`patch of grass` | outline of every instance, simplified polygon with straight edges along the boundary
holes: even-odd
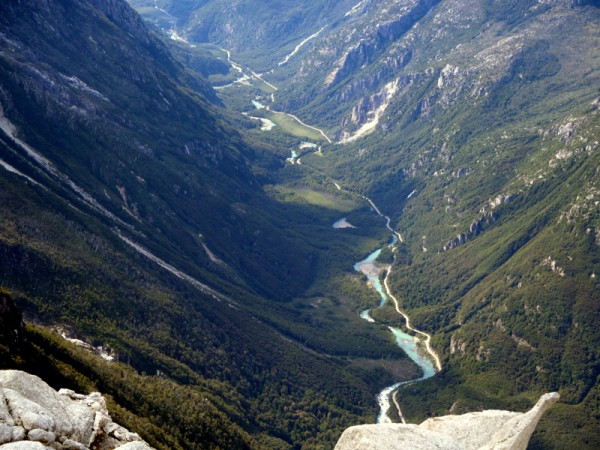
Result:
[[[360,206],[356,201],[348,199],[344,199],[328,193],[307,188],[292,188],[281,185],[277,185],[272,188],[272,193],[280,200],[291,203],[306,204],[317,206],[346,213],[358,208]]]
[[[302,124],[292,117],[285,113],[279,112],[272,112],[268,118],[278,125],[281,129],[290,134],[298,137],[302,137],[318,141],[324,141],[323,135],[318,131]]]

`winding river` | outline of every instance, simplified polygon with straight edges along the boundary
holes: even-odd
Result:
[[[405,320],[406,328],[412,335],[394,327],[388,327],[394,337],[397,344],[408,356],[414,362],[421,368],[422,374],[421,378],[396,383],[383,389],[378,395],[377,399],[380,409],[377,419],[377,423],[391,423],[392,421],[388,414],[393,400],[401,421],[406,423],[401,410],[394,394],[400,386],[424,380],[434,376],[437,371],[441,370],[441,363],[439,357],[432,348],[430,343],[431,339],[430,335],[413,327],[407,314],[400,309],[398,301],[392,293],[389,287],[388,280],[392,270],[392,266],[384,267],[376,262],[384,248],[380,248],[373,252],[364,259],[354,264],[354,269],[364,274],[380,296],[379,309],[391,300],[398,314],[402,315]],[[403,242],[400,234],[392,229],[390,225],[390,218],[383,215],[371,199],[364,197],[373,208],[378,215],[386,219],[386,227],[392,232],[391,241],[388,247],[392,248],[397,245],[399,241]],[[370,314],[371,308],[360,313],[361,318],[371,323],[377,323]],[[380,275],[385,270],[385,275],[382,282]]]
[[[397,401],[395,393],[400,386],[427,379],[435,375],[437,371],[441,370],[441,363],[438,356],[432,348],[430,335],[411,326],[410,319],[408,315],[400,309],[399,303],[390,290],[388,283],[388,278],[392,271],[392,266],[383,267],[375,262],[384,248],[380,248],[369,255],[363,260],[356,263],[354,269],[365,274],[380,296],[379,308],[383,306],[389,301],[393,302],[396,312],[404,317],[406,330],[411,334],[406,333],[398,328],[388,327],[399,347],[421,368],[422,374],[420,378],[396,383],[383,389],[377,396],[377,400],[380,407],[377,423],[391,423],[392,421],[388,414],[393,400],[401,421],[405,423],[400,406]],[[253,79],[260,80],[272,89],[278,91],[276,87],[266,81],[258,74],[250,70],[251,75],[246,74],[242,66],[231,59],[231,52],[223,49],[227,56],[228,61],[235,71],[239,72],[240,77],[228,85],[215,87],[217,89],[222,89],[239,84],[248,84]],[[370,198],[363,196],[377,214],[386,220],[386,227],[391,233],[391,242],[388,247],[393,247],[404,242],[402,235],[391,227],[391,218],[384,215]],[[318,132],[330,145],[333,141],[320,129],[306,124],[293,114],[278,112],[255,100],[251,100],[256,109],[266,109],[276,114],[285,114],[293,119],[303,126]],[[307,42],[318,35],[319,31],[299,44],[294,51],[281,62],[279,66],[284,64]],[[344,218],[339,220],[334,224],[334,228],[349,228],[354,227]],[[371,309],[360,312],[360,318],[372,323],[376,322],[370,314]],[[293,149],[288,160],[291,164],[300,164],[299,154]],[[270,121],[255,117],[263,122],[263,130],[270,130],[275,124]],[[359,2],[346,16],[354,14],[359,9],[363,2]],[[300,149],[317,145],[303,142]],[[341,186],[334,182],[337,190],[346,190]],[[386,272],[382,282],[380,276],[382,271]],[[270,95],[273,102],[275,95]]]

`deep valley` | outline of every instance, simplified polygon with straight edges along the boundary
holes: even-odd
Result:
[[[331,449],[347,426],[380,421],[418,423],[429,417],[490,409],[528,410],[544,392],[559,391],[561,398],[541,420],[528,446],[532,449],[594,449],[600,447],[600,307],[600,9],[595,1],[387,0],[340,1],[144,0],[7,0],[0,5],[0,368],[28,370],[54,387],[106,393],[110,415],[158,449]]]

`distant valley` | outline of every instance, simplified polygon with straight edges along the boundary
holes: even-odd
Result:
[[[6,2],[0,6],[0,296],[24,312],[26,340],[0,335],[1,367],[37,371],[51,386],[108,393],[111,416],[159,449],[247,448],[252,449],[332,448],[347,426],[379,420],[418,423],[428,417],[488,409],[528,410],[543,392],[559,391],[562,399],[542,418],[529,449],[598,448],[600,211],[600,10],[594,1],[369,0],[284,2],[280,1],[53,0],[46,2]],[[55,328],[112,356],[110,363],[60,337]]]

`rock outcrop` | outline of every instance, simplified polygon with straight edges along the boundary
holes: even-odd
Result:
[[[86,396],[63,388],[57,392],[42,380],[36,376],[17,370],[0,371],[0,450],[84,450],[88,449],[107,450],[111,449],[130,450],[152,450],[136,433],[132,433],[112,421],[107,409],[105,399],[97,391]]]
[[[550,393],[542,396],[535,406],[526,413],[493,410],[427,419],[419,425],[393,424],[359,425],[345,429],[334,450],[397,450],[410,448],[416,450],[525,450],[538,421],[546,410],[559,399],[558,393]]]

